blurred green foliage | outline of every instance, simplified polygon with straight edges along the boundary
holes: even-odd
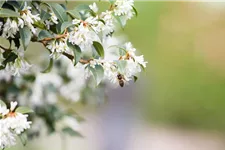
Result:
[[[221,130],[225,130],[225,121],[224,117],[225,111],[225,76],[224,72],[215,70],[209,67],[201,55],[196,54],[197,49],[194,45],[196,30],[192,30],[184,35],[183,33],[175,34],[172,29],[171,32],[167,32],[161,31],[163,25],[162,15],[167,14],[174,10],[178,14],[183,12],[179,12],[185,4],[194,5],[196,3],[184,3],[162,2],[138,2],[136,5],[139,15],[137,19],[131,20],[125,30],[129,38],[134,44],[145,56],[148,62],[148,67],[146,70],[146,75],[143,75],[146,81],[141,82],[144,90],[142,98],[143,98],[143,102],[142,107],[148,119],[162,123],[166,123],[188,127],[197,128]],[[195,23],[191,22],[185,28],[187,28]],[[185,20],[185,15],[181,16]],[[214,11],[213,9],[208,11]]]
[[[141,53],[144,54],[145,58],[149,63],[146,72],[141,80],[137,82],[141,84],[141,91],[138,91],[138,99],[142,99],[140,102],[140,107],[148,120],[154,122],[177,125],[188,127],[206,129],[225,130],[225,120],[223,115],[225,114],[225,73],[212,68],[206,63],[201,54],[196,53],[196,51],[204,51],[204,49],[197,49],[195,46],[196,34],[197,30],[192,30],[191,27],[196,24],[192,22],[183,27],[188,32],[173,32],[173,29],[169,30],[165,30],[164,28],[168,22],[173,22],[177,16],[172,16],[175,14],[180,14],[180,18],[186,19],[185,13],[182,15],[182,7],[189,5],[196,5],[196,3],[159,2],[136,2],[136,7],[138,11],[138,17],[130,20],[124,30],[121,30]],[[103,10],[109,6],[99,3],[101,7],[100,9]],[[69,2],[67,7],[72,8],[76,2],[73,4]],[[39,51],[40,45],[35,51]],[[200,29],[204,31],[208,29]],[[35,54],[27,54],[31,56]],[[165,18],[167,21],[163,22]],[[214,11],[213,9],[208,11]],[[184,24],[178,25],[178,27]],[[216,29],[218,27],[214,25]]]

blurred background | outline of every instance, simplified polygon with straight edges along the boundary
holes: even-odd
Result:
[[[108,89],[108,99],[105,103],[98,106],[83,106],[78,108],[80,113],[87,120],[81,126],[81,133],[86,137],[82,138],[73,138],[56,134],[52,135],[42,135],[40,138],[30,141],[25,148],[18,144],[18,147],[13,147],[12,150],[23,149],[43,150],[47,149],[62,150],[70,150],[74,149],[81,150],[225,150],[225,121],[224,117],[225,113],[225,27],[225,3],[189,2],[136,2],[136,7],[139,13],[138,17],[129,21],[124,31],[128,38],[140,52],[144,54],[145,58],[148,62],[148,66],[145,72],[135,85],[131,84],[123,89]],[[69,7],[75,5],[70,2]],[[102,10],[105,7],[103,3]],[[35,53],[29,55],[35,55]]]

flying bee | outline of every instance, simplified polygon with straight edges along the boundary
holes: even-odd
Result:
[[[119,80],[119,84],[122,88],[124,85],[124,76],[122,74],[118,74],[117,77],[117,79]]]

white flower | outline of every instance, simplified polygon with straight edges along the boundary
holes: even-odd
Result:
[[[22,58],[18,57],[13,64],[13,62],[11,62],[7,63],[6,68],[5,66],[5,71],[9,72],[10,73],[14,76],[20,76],[21,72],[22,74],[25,73],[30,69],[31,65],[26,61]]]
[[[125,43],[125,49],[130,56],[133,57],[135,56],[135,52],[136,50],[131,43],[132,42],[129,42]]]
[[[96,3],[91,4],[93,5],[89,5],[89,7],[92,11],[93,9],[93,12],[97,13],[98,12],[98,8],[96,4]]]
[[[115,6],[114,10],[113,10],[116,16],[120,16],[120,18],[123,24],[126,24],[126,21],[132,18],[134,15],[135,14],[133,10],[134,2],[134,0],[116,0],[115,5]]]
[[[11,20],[10,18],[7,18],[6,23],[4,25],[2,36],[2,37],[7,38],[12,37],[10,38],[14,38],[15,35],[19,30],[18,26],[15,20]]]
[[[2,149],[10,147],[16,144],[16,136],[20,134],[25,131],[25,130],[30,128],[31,122],[27,120],[28,115],[25,115],[17,112],[13,112],[16,106],[17,106],[17,102],[11,102],[11,106],[10,110],[5,107],[0,105],[0,113],[3,117],[0,120],[0,148]]]
[[[16,107],[18,103],[15,101],[14,103],[13,100],[10,104],[10,111],[14,111],[14,110]]]
[[[0,113],[3,117],[4,116],[9,113],[9,110],[5,107],[7,106],[1,106],[0,104]]]
[[[116,6],[114,10],[115,14],[116,15],[118,16],[129,15],[133,13],[132,11],[134,9],[132,8],[134,4],[134,0],[116,0],[115,5]]]
[[[16,135],[10,131],[10,129],[8,127],[6,120],[2,119],[0,119],[0,126],[1,130],[0,135],[0,148],[2,149],[10,147],[16,144]]]
[[[102,22],[98,20],[98,15],[97,17],[93,17],[91,16],[87,18],[84,23],[85,23],[97,33],[101,32],[104,26],[103,22]]]
[[[88,28],[88,27],[85,23],[81,23],[78,27],[75,27],[73,31],[69,33],[69,37],[68,37],[70,44],[71,42],[74,46],[75,44],[81,47],[88,47],[92,45],[94,41],[98,39],[96,33]]]
[[[25,6],[22,11],[24,12],[22,13],[21,17],[24,21],[24,25],[26,25],[30,28],[33,33],[36,33],[36,30],[33,25],[35,21],[36,22],[40,20],[41,20],[39,16],[39,14],[33,15],[31,12],[31,10],[32,8],[26,5],[28,4],[25,2]]]
[[[28,115],[24,114],[22,114],[17,112],[12,116],[10,116],[5,119],[6,121],[7,122],[8,122],[10,129],[12,129],[16,134],[20,134],[27,129],[31,128],[30,127],[31,122],[27,120]]]
[[[24,21],[20,18],[18,18],[18,26],[22,28],[24,27]]]
[[[97,64],[95,60],[91,60],[93,61],[90,61],[90,67],[95,68],[96,63]]]
[[[58,24],[57,18],[55,14],[54,13],[50,13],[51,17],[51,21],[56,24]]]
[[[72,24],[76,25],[77,24],[81,23],[81,20],[77,19],[73,19],[72,22]]]
[[[115,27],[114,22],[114,18],[112,14],[112,11],[108,11],[108,9],[106,12],[102,12],[100,16],[100,17],[105,23],[105,24],[102,28],[103,34],[106,35],[107,35],[113,32]]]
[[[146,64],[149,63],[144,61],[144,56],[142,55],[140,56],[134,56],[135,61],[137,62],[145,68],[146,68]]]
[[[49,43],[46,47],[52,52],[50,56],[51,57],[55,59],[56,59],[64,52],[70,52],[70,50],[66,42],[68,40],[66,39],[59,41],[53,41]]]

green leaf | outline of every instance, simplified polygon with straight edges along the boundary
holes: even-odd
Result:
[[[61,130],[63,131],[63,132],[70,135],[70,136],[74,136],[83,137],[83,135],[78,132],[73,130],[72,128],[67,127]]]
[[[79,11],[78,11],[74,9],[75,10],[68,10],[67,13],[73,18],[75,18],[80,19],[81,17]]]
[[[53,38],[54,37],[51,33],[46,30],[43,30],[39,32],[38,36],[38,40],[43,40],[45,38]]]
[[[73,51],[74,55],[74,66],[76,66],[76,64],[80,61],[82,52],[81,51],[80,47],[77,45],[73,45],[69,42],[67,40],[67,44],[69,48]]]
[[[26,50],[28,46],[31,39],[32,34],[30,30],[27,26],[23,26],[25,27],[19,29],[20,35],[21,40],[24,48],[24,50]]]
[[[21,139],[20,140],[24,147],[27,143],[27,138],[28,140],[27,135],[26,133],[23,133],[17,136]]]
[[[104,57],[104,48],[103,47],[99,42],[95,41],[94,40],[93,45],[95,49],[99,55],[100,57]]]
[[[43,29],[43,30],[47,29],[44,23],[40,21],[36,22],[34,22],[33,26],[39,28],[39,29]]]
[[[68,21],[68,16],[66,15],[66,11],[65,10],[61,5],[56,3],[51,3],[53,4],[50,4],[53,11],[61,23]]]
[[[53,64],[53,58],[51,58],[48,66],[45,70],[42,71],[42,73],[48,73],[52,70]]]
[[[41,10],[41,12],[40,17],[42,21],[44,21],[50,18],[51,16],[49,13],[44,10]]]
[[[19,2],[15,1],[7,1],[7,5],[8,4],[12,6],[16,9],[19,9],[20,7],[20,6]]]
[[[61,26],[61,32],[62,32],[67,28],[71,26],[73,26],[72,22],[63,22]]]
[[[137,18],[138,15],[138,12],[136,8],[133,6],[132,7],[134,12]]]
[[[20,17],[19,13],[16,12],[8,9],[2,8],[0,8],[0,18],[9,17]]]
[[[5,105],[4,101],[0,100],[0,104],[1,106],[5,106],[6,108],[6,103]]]
[[[102,80],[104,76],[104,70],[102,66],[100,65],[95,65],[95,68],[93,68],[89,66],[90,71],[91,71],[96,82],[96,85],[99,85]]]
[[[5,65],[9,62],[14,62],[17,57],[18,59],[18,57],[15,53],[11,52],[8,54],[7,54],[6,58],[3,62],[4,66]]]
[[[0,9],[2,7],[5,2],[5,0],[1,0],[0,3]]]
[[[31,109],[30,108],[21,106],[22,107],[18,107],[15,111],[16,112],[24,114],[31,113],[35,112]]]
[[[117,21],[123,30],[125,26],[125,25],[124,21],[123,23],[120,17],[115,15],[113,15],[114,17]]]
[[[133,76],[134,80],[135,83],[138,79],[138,77],[137,76]]]

